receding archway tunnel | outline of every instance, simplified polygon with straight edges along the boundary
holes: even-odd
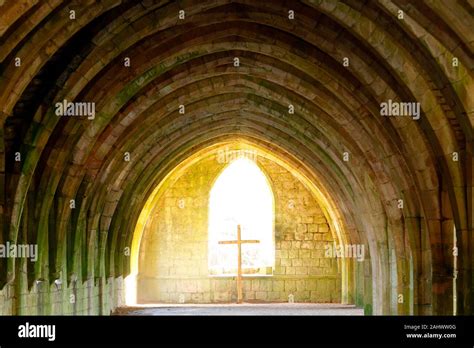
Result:
[[[473,174],[474,72],[472,4],[454,0],[449,7],[441,2],[410,1],[256,1],[247,0],[171,1],[95,1],[85,3],[0,0],[0,118],[2,122],[0,137],[0,245],[32,246],[33,255],[0,257],[0,314],[109,314],[128,299],[156,300],[144,291],[146,278],[160,277],[163,258],[152,259],[154,242],[139,243],[155,235],[146,232],[165,218],[156,207],[172,207],[166,188],[185,190],[180,179],[205,166],[210,174],[197,188],[208,194],[212,179],[222,167],[205,163],[222,148],[257,150],[260,169],[269,179],[275,198],[275,263],[270,287],[262,278],[255,279],[261,300],[282,300],[292,288],[289,271],[299,277],[301,293],[294,295],[302,301],[329,301],[354,304],[369,314],[473,314]],[[319,240],[337,245],[365,247],[364,260],[320,258]],[[193,289],[170,294],[155,283],[155,290],[170,301],[183,293],[186,300],[192,299]],[[297,217],[283,205],[295,191]],[[294,191],[285,189],[279,178],[286,177],[294,179]],[[161,226],[156,226],[157,241],[180,234],[159,234]],[[189,215],[192,227],[207,223],[194,221],[202,213]],[[207,207],[202,197],[196,195],[196,207]],[[127,283],[138,283],[137,293],[131,292]],[[195,256],[206,260],[206,249]],[[191,236],[204,237],[204,229],[198,233]]]
[[[262,265],[246,267],[244,301],[287,302],[290,295],[297,302],[341,302],[342,269],[347,272],[345,261],[332,256],[333,247],[346,239],[334,225],[338,223],[326,221],[329,217],[327,200],[321,201],[322,193],[304,175],[275,154],[241,141],[232,141],[212,146],[196,153],[171,174],[154,190],[140,219],[147,222],[137,227],[132,257],[133,271],[137,284],[136,301],[141,302],[170,302],[203,303],[235,301],[235,266],[231,261],[228,272],[221,271],[209,258],[214,252],[221,263],[225,261],[224,255],[230,254],[226,260],[231,260],[232,246],[217,246],[218,240],[235,238],[234,230],[241,223],[244,238],[259,240],[258,248],[253,248],[262,255]],[[239,163],[254,169],[253,174],[265,176],[263,199],[258,197],[258,185],[252,182],[251,174],[233,179],[240,182],[228,182],[232,187],[226,187],[219,179]],[[221,202],[213,202],[212,193],[221,188]],[[239,204],[238,199],[242,200],[244,212],[238,216]],[[231,212],[225,213],[226,200],[230,201]],[[268,203],[270,212],[258,212]],[[243,264],[250,261],[244,254]],[[244,251],[251,252],[252,248],[244,247]],[[348,298],[346,283],[344,298]],[[265,192],[271,196],[269,203]],[[132,282],[130,294],[134,294]],[[212,233],[222,233],[216,237]],[[344,281],[348,282],[346,273]]]

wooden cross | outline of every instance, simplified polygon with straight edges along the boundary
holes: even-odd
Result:
[[[241,263],[242,259],[241,252],[241,245],[245,243],[260,243],[260,241],[258,240],[242,240],[241,237],[241,228],[240,224],[238,225],[237,226],[237,240],[227,241],[219,241],[219,244],[237,244],[238,248],[238,261],[237,284],[237,302],[238,304],[242,303],[242,267]]]

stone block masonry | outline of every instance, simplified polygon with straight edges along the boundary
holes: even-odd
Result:
[[[208,201],[212,185],[227,163],[211,158],[204,158],[185,171],[170,178],[162,191],[160,200],[152,212],[145,228],[140,250],[140,262],[138,280],[138,302],[162,302],[177,303],[181,301],[188,303],[210,303],[233,302],[237,298],[235,277],[227,276],[210,276],[208,270]],[[272,275],[260,276],[250,275],[244,276],[244,302],[286,302],[291,294],[296,302],[341,302],[340,273],[336,259],[327,258],[324,254],[325,246],[333,243],[333,238],[327,221],[319,205],[309,190],[290,172],[269,159],[258,157],[257,163],[267,176],[274,195],[274,213],[275,265]]]

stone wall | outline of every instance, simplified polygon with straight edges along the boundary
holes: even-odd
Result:
[[[226,165],[213,157],[202,160],[185,171],[180,177],[172,176],[162,191],[162,197],[152,212],[146,225],[140,248],[140,262],[138,280],[138,302],[178,302],[182,301],[194,303],[227,302],[236,300],[235,277],[210,277],[208,273],[207,244],[208,203],[209,193],[216,178]],[[292,293],[296,302],[340,302],[340,276],[336,260],[324,257],[325,245],[334,241],[325,217],[314,197],[298,179],[285,169],[274,162],[258,156],[257,163],[267,176],[275,197],[275,268],[272,276],[246,276],[244,280],[244,301],[288,301],[288,296]]]
[[[124,283],[122,277],[117,278],[110,278],[106,281],[102,279],[95,281],[91,280],[72,283],[65,286],[63,284],[59,287],[55,284],[48,284],[48,282],[34,282],[31,289],[16,290],[11,286],[5,286],[0,293],[0,315],[109,315],[118,307],[124,305]]]

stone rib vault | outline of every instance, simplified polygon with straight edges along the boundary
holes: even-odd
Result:
[[[199,1],[119,1],[0,0],[0,244],[38,244],[38,261],[9,257],[0,258],[0,314],[107,314],[124,303],[124,280],[131,271],[134,233],[142,210],[156,187],[179,163],[220,145],[234,141],[247,144],[280,159],[316,187],[322,205],[342,244],[366,244],[369,252],[363,263],[343,259],[342,302],[362,306],[368,314],[453,314],[453,286],[459,314],[474,314],[473,160],[474,88],[474,5],[470,0],[288,1],[219,0]],[[57,116],[55,104],[63,101],[95,103],[94,118]],[[389,102],[419,102],[420,117],[381,116],[381,103]],[[457,265],[454,269],[454,233],[457,240]]]

